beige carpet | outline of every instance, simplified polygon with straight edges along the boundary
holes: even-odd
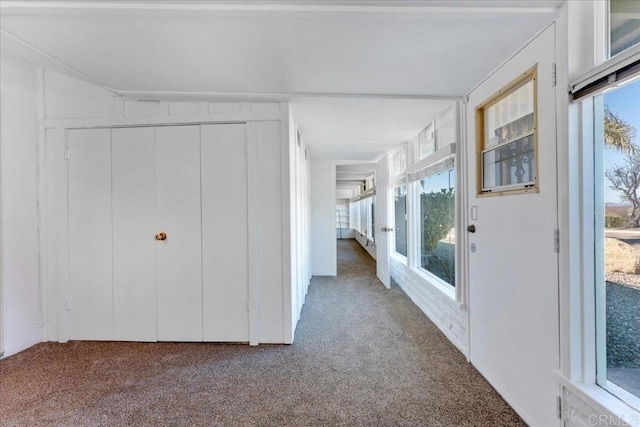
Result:
[[[164,343],[73,342],[65,344],[43,343],[0,362],[0,426],[73,425],[229,425],[300,426],[304,425],[417,426],[501,426],[524,425],[520,419],[480,375],[399,288],[385,289],[375,278],[375,263],[355,241],[339,241],[339,275],[335,278],[313,278],[293,345],[251,347],[243,345]]]

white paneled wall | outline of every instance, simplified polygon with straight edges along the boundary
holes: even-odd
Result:
[[[247,165],[238,164],[234,170],[235,160],[230,158],[226,177],[208,176],[208,180],[224,187],[226,179],[233,179],[233,172],[245,169],[250,205],[243,207],[237,203],[233,206],[225,205],[223,209],[237,209],[239,221],[244,208],[246,228],[245,233],[253,259],[247,267],[248,279],[259,286],[249,290],[249,318],[252,343],[291,343],[305,289],[309,276],[308,263],[300,262],[308,239],[306,225],[308,191],[307,160],[303,150],[294,151],[289,143],[289,111],[287,103],[271,102],[189,101],[141,101],[120,98],[102,89],[44,69],[42,77],[48,99],[43,105],[42,129],[46,137],[42,158],[42,178],[46,193],[41,203],[43,228],[47,238],[42,242],[43,264],[48,268],[42,282],[45,295],[46,340],[66,341],[69,337],[71,315],[79,306],[69,298],[71,292],[67,257],[69,241],[67,226],[67,136],[69,129],[104,128],[107,132],[115,126],[162,126],[169,133],[174,125],[196,124],[238,123],[246,134],[246,141],[241,150],[247,158]],[[120,192],[113,202],[123,209],[145,209],[131,204],[131,194],[114,182]],[[120,167],[135,170],[139,162],[139,169],[144,169],[145,161],[119,157]],[[229,232],[233,226],[203,222],[203,226],[222,228]],[[126,236],[114,235],[115,243],[128,247]],[[285,167],[293,157],[299,166],[298,171]],[[301,240],[297,248],[291,246],[293,233]],[[127,263],[126,257],[114,254],[114,262]],[[296,280],[292,277],[293,263],[300,274]],[[217,256],[215,248],[203,247],[212,256]],[[220,201],[202,199],[204,203],[215,205]],[[172,179],[170,175],[159,174],[157,179]],[[185,153],[178,147],[175,157]],[[295,210],[291,205],[294,191]],[[133,157],[145,156],[143,151]]]
[[[37,110],[36,94],[37,90],[36,68],[16,57],[3,52],[0,61],[1,96],[0,101],[0,139],[1,203],[0,249],[1,261],[0,352],[8,356],[18,352],[40,341],[42,334],[39,249],[38,222]]]
[[[335,234],[336,228],[335,199],[336,168],[334,161],[318,160],[312,160],[310,169],[311,191],[310,205],[311,215],[311,249],[311,274],[319,276],[335,276],[337,272],[337,251]]]
[[[391,275],[396,282],[411,299],[466,357],[468,354],[467,312],[456,301],[435,287],[426,284],[424,279],[401,262],[395,258],[391,256]]]

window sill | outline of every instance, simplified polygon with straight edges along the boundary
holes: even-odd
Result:
[[[559,383],[599,412],[603,415],[617,417],[629,424],[634,421],[640,420],[640,412],[599,386],[594,384],[588,384],[573,382],[566,378],[558,371],[554,371],[554,375]]]
[[[429,274],[414,268],[410,268],[407,263],[407,259],[401,255],[394,252],[390,255],[392,259],[403,264],[403,266],[414,279],[424,284],[424,286],[434,288],[448,297],[454,302],[456,302],[456,293],[455,288],[447,284],[440,283]],[[462,304],[458,303],[461,308],[465,308]]]
[[[456,300],[456,295],[455,288],[452,286],[420,268],[415,269],[410,270],[415,273],[422,279],[428,283],[428,284],[437,289],[449,297],[454,301]]]
[[[391,257],[397,261],[402,263],[406,266],[408,266],[408,262],[407,257],[403,256],[403,255],[398,253],[394,251],[392,251],[390,255]]]

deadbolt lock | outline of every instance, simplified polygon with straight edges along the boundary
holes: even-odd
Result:
[[[167,239],[167,234],[163,232],[159,232],[161,233],[156,234],[155,239],[159,241],[163,241]]]

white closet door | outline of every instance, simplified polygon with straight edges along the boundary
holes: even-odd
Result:
[[[166,240],[157,242],[157,284],[158,340],[165,341],[202,341],[202,280],[200,162],[200,126],[169,126],[156,128],[156,233],[164,232],[167,236]]]
[[[114,312],[114,339],[119,340],[152,341],[157,340],[155,206],[156,191],[155,186],[155,141],[154,128],[153,127],[112,129],[113,238],[113,290]]]
[[[76,340],[113,340],[112,246],[111,183],[111,145],[109,129],[91,129],[89,130],[69,130],[67,140],[69,153],[68,172],[69,224],[69,252],[71,325],[70,338]]]
[[[205,341],[249,341],[248,306],[248,224],[246,130],[246,124],[227,124],[225,125],[202,125],[201,131],[202,197],[203,300],[203,337]]]

